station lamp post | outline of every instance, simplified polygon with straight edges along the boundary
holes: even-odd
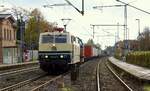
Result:
[[[140,36],[140,19],[135,19],[138,23],[138,38],[137,36],[138,40]],[[139,43],[138,42],[139,46],[138,50],[140,51],[140,41],[138,41]]]
[[[138,22],[138,33],[140,37],[140,19],[136,19]]]

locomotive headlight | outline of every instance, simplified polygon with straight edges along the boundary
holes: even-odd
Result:
[[[55,46],[55,44],[52,44],[52,46]]]
[[[46,55],[45,58],[48,58],[48,55]]]
[[[65,56],[61,55],[60,54],[60,58],[63,58]]]

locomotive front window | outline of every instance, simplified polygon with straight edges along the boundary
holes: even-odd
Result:
[[[67,41],[67,36],[65,35],[54,35],[56,36],[52,35],[43,35],[42,38],[42,43],[66,43]]]
[[[66,43],[67,41],[67,36],[65,35],[55,35],[55,43]]]
[[[53,36],[49,35],[43,35],[42,38],[42,43],[52,43],[53,41]]]

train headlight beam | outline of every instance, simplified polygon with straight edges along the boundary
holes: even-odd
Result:
[[[64,56],[62,55],[60,55],[60,58],[64,58]]]
[[[45,58],[48,58],[48,55],[45,55]]]

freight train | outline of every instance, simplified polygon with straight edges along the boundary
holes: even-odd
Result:
[[[41,69],[47,72],[51,73],[58,71],[63,71],[69,69],[71,65],[72,66],[77,65],[84,62],[84,58],[85,59],[87,60],[98,56],[98,51],[94,46],[86,45],[83,44],[81,39],[73,35],[68,32],[45,32],[40,34],[39,43],[39,51],[38,55],[40,66]]]

